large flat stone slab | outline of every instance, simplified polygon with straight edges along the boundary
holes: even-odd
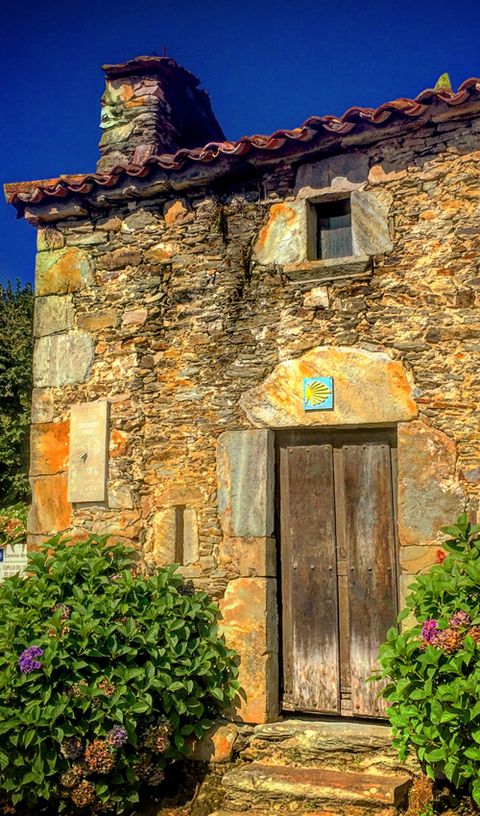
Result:
[[[312,810],[301,810],[295,809],[294,816],[372,816],[372,812],[377,816],[396,816],[397,812],[395,808],[389,808],[376,809],[373,811],[369,808],[367,809],[361,806],[344,805],[342,806],[337,806],[333,809],[328,808],[324,808]],[[283,811],[275,810],[266,810],[262,808],[261,810],[253,809],[239,811],[237,810],[222,810],[216,811],[208,816],[278,816]]]
[[[411,778],[406,775],[385,776],[345,771],[338,771],[322,768],[305,768],[289,766],[270,766],[254,763],[234,769],[227,773],[222,780],[228,797],[243,799],[253,805],[259,802],[274,802],[279,800],[283,802],[313,802],[330,806],[337,804],[362,805],[373,808],[400,806],[404,800],[411,784]]]
[[[278,718],[278,631],[276,585],[276,578],[235,578],[228,583],[224,596],[220,603],[220,610],[222,617],[220,627],[228,645],[241,655],[239,667],[239,680],[246,697],[238,700],[236,719],[249,723],[259,723]]]
[[[65,422],[51,422],[34,425],[31,428],[30,462],[30,476],[53,474],[66,471],[68,466],[69,440],[69,421]]]
[[[95,348],[92,338],[85,332],[77,331],[70,334],[62,334],[40,337],[35,344],[33,363],[33,378],[35,387],[61,386],[83,382],[88,378],[93,363]]]
[[[391,359],[386,353],[351,347],[324,346],[315,348],[300,357],[280,363],[263,383],[243,394],[239,402],[253,425],[269,428],[356,425],[399,422],[415,418],[418,413],[413,394],[413,379],[400,361]],[[303,378],[318,377],[334,377],[334,407],[330,410],[305,410],[303,403]]]
[[[462,488],[455,477],[455,468],[457,451],[455,441],[442,432],[425,424],[422,420],[398,425],[398,529],[401,548],[420,547],[424,548],[427,561],[423,566],[429,566],[434,559],[428,557],[427,545],[443,540],[440,528],[450,523],[461,512],[464,500]],[[419,551],[411,550],[412,555],[418,558]],[[415,566],[409,572],[419,572]],[[404,554],[402,560],[409,554]]]
[[[388,219],[388,208],[374,193],[367,191],[351,191],[351,208],[353,249],[354,255],[373,255],[387,253],[394,248],[389,234]]]
[[[83,250],[72,247],[64,249],[54,250],[47,252],[39,252],[36,261],[36,295],[41,296],[74,292],[93,282],[93,274],[91,261],[89,255]]]
[[[272,433],[265,430],[225,431],[219,438],[217,452],[218,506],[221,524],[224,535],[235,537],[268,537],[273,534],[274,522],[274,442]]]
[[[37,297],[35,304],[34,317],[34,337],[39,337],[65,331],[71,328],[73,324],[74,314],[72,295]]]
[[[300,199],[296,201],[276,203],[271,206],[267,222],[261,230],[254,247],[254,256],[257,262],[263,265],[280,264],[287,264],[306,259],[307,247],[307,233],[306,202]]]
[[[28,518],[27,529],[30,535],[52,535],[64,531],[70,527],[71,519],[71,505],[68,501],[67,494],[67,473],[58,473],[52,475],[35,477],[31,478],[32,502]]]
[[[74,404],[71,409],[70,437],[68,483],[68,500],[73,503],[84,502],[102,502],[106,500],[107,484],[108,443],[109,419],[109,403],[104,400]]]
[[[337,721],[313,721],[296,719],[279,722],[263,724],[256,726],[254,732],[254,738],[270,742],[280,742],[293,739],[300,739],[319,752],[332,752],[337,751],[357,753],[380,749],[391,748],[392,735],[390,727],[385,724],[341,722]]]

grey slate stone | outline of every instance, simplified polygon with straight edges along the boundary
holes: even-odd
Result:
[[[71,295],[54,295],[52,296],[38,297],[35,302],[34,321],[34,338],[66,331],[73,326],[73,301]]]
[[[244,537],[267,537],[273,534],[274,522],[274,432],[264,429],[255,430],[229,431],[222,434],[218,441],[217,456],[218,505],[222,529],[225,535]]]
[[[33,378],[35,387],[62,386],[75,383],[85,382],[90,373],[94,357],[94,342],[90,335],[85,332],[78,331],[70,334],[63,334],[41,337],[36,341],[33,362]]]

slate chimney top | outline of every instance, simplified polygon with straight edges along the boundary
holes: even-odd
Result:
[[[133,164],[141,164],[152,155],[173,154],[183,148],[199,147],[213,141],[224,141],[225,136],[213,113],[208,94],[200,88],[200,81],[190,72],[181,66],[172,57],[140,56],[124,63],[104,65],[106,88],[102,98],[101,128],[103,132],[100,144],[101,157],[97,165],[97,172],[109,172],[115,167],[126,167]]]

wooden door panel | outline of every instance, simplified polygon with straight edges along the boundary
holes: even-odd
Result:
[[[389,627],[395,625],[397,610],[395,556],[394,516],[390,446],[376,445],[347,445],[342,448],[343,460],[345,503],[345,534],[348,554],[347,563],[349,606],[350,648],[350,666],[353,714],[359,716],[385,716],[386,702],[378,698],[379,683],[366,683],[376,665],[376,655]]]
[[[333,464],[332,447],[327,445],[281,448],[281,512],[284,684],[285,706],[300,711],[339,713],[339,662],[337,585]]]

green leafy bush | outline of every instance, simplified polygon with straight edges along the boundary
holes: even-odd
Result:
[[[99,537],[72,546],[55,538],[29,558],[29,577],[14,576],[0,585],[0,811],[5,812],[10,806],[35,808],[47,802],[62,811],[121,812],[131,810],[143,786],[156,786],[161,783],[166,764],[182,756],[188,735],[202,736],[220,711],[231,705],[238,689],[235,654],[227,649],[217,630],[218,610],[205,593],[190,594],[173,566],[146,576],[136,570],[134,550]]]
[[[432,567],[428,574],[418,576],[410,588],[411,593],[407,599],[407,608],[400,615],[400,621],[412,612],[419,624],[400,632],[393,628],[389,630],[386,643],[380,648],[379,657],[383,677],[389,680],[383,693],[389,704],[388,715],[393,726],[394,743],[403,758],[414,749],[429,778],[446,776],[457,788],[468,787],[475,801],[480,805],[480,525],[470,525],[467,515],[463,513],[454,525],[441,530],[451,537],[443,544],[447,554],[439,550],[439,563]]]

